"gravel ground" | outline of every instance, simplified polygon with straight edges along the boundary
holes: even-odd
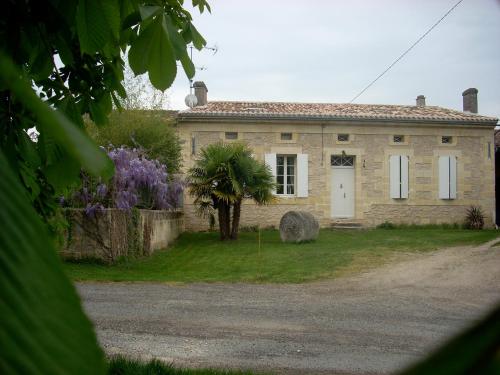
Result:
[[[400,256],[390,264],[353,277],[298,285],[214,284],[80,283],[78,287],[86,310],[95,324],[100,342],[109,354],[121,353],[145,359],[155,357],[185,367],[223,367],[259,370],[295,374],[378,374],[389,373],[420,358],[445,339],[474,321],[500,300],[500,247],[490,247],[496,240],[478,247],[458,247],[425,254]]]

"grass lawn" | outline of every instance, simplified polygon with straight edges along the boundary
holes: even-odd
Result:
[[[255,373],[247,371],[206,369],[183,369],[174,367],[157,360],[152,360],[148,362],[144,362],[127,358],[122,356],[112,357],[109,363],[108,375],[252,375]]]
[[[258,232],[244,232],[238,241],[222,242],[218,241],[218,233],[184,233],[168,251],[159,251],[150,257],[125,261],[112,266],[89,263],[65,263],[64,267],[68,275],[74,280],[117,281],[199,282],[255,282],[294,283],[331,278],[341,275],[355,272],[382,264],[398,254],[423,252],[451,246],[480,244],[498,236],[499,232],[492,230],[475,231],[456,229],[381,229],[354,231],[321,230],[317,241],[303,244],[285,244],[281,242],[278,231],[261,231],[261,250],[258,245]]]

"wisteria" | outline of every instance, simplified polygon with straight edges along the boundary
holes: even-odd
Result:
[[[71,195],[69,199],[63,199],[64,205],[85,208],[87,215],[91,216],[105,208],[115,208],[128,210],[134,207],[148,209],[174,209],[179,207],[184,185],[179,179],[174,178],[168,179],[167,168],[156,160],[148,160],[138,149],[121,148],[110,148],[108,154],[115,164],[115,175],[107,184],[100,181],[95,181],[86,174],[82,172],[82,187]]]

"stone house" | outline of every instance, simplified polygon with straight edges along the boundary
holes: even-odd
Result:
[[[198,152],[202,147],[215,142],[246,142],[253,150],[255,158],[265,161],[277,179],[276,202],[267,206],[255,206],[248,201],[242,210],[241,226],[278,226],[283,214],[291,210],[303,210],[312,213],[323,227],[334,225],[354,225],[370,227],[384,222],[425,224],[463,222],[467,208],[472,205],[481,206],[486,216],[486,223],[490,226],[495,222],[495,156],[494,129],[498,119],[477,115],[477,89],[468,89],[463,94],[463,112],[425,104],[425,96],[418,96],[414,106],[388,105],[208,101],[206,85],[198,81],[194,85],[197,104],[194,108],[178,112],[177,127],[183,146],[182,152],[185,171],[192,166]],[[193,199],[186,194],[184,202],[186,230],[202,230],[207,228],[207,220],[198,216],[192,203]]]

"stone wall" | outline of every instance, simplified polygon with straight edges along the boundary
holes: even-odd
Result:
[[[167,248],[184,230],[184,215],[180,212],[149,210],[138,210],[126,211],[115,209],[106,209],[101,212],[97,212],[94,217],[88,217],[83,209],[66,209],[65,213],[69,224],[61,255],[65,258],[79,259],[86,258],[98,259],[111,264],[121,257],[127,257],[146,256],[151,255],[154,251]]]
[[[344,154],[355,156],[355,208],[354,217],[348,220],[367,226],[373,226],[385,221],[418,224],[463,222],[466,209],[472,205],[480,206],[485,214],[487,225],[493,225],[495,212],[494,149],[494,130],[491,126],[470,125],[382,122],[359,123],[342,121],[308,122],[288,122],[276,120],[264,122],[238,121],[184,122],[178,123],[178,133],[184,145],[182,153],[185,171],[192,166],[196,157],[192,152],[192,142],[194,138],[196,154],[202,147],[215,142],[234,142],[224,139],[224,132],[238,132],[238,141],[244,141],[252,148],[256,158],[263,161],[265,153],[308,155],[308,198],[280,197],[271,205],[262,207],[247,203],[242,208],[241,226],[278,226],[281,215],[290,210],[303,210],[314,214],[323,228],[340,219],[332,219],[331,187],[332,173],[330,156]],[[409,193],[407,199],[391,199],[389,192],[389,159],[391,155],[407,155],[409,159]],[[457,198],[452,200],[439,199],[438,189],[439,183],[438,161],[440,156],[455,156],[457,160]],[[208,228],[207,220],[198,217],[192,204],[194,200],[186,194],[184,201],[187,230],[203,230]],[[280,141],[280,132],[293,132],[292,140]],[[339,142],[336,134],[350,134],[349,142]],[[454,141],[449,144],[441,144],[441,136],[451,136]],[[393,143],[393,135],[404,135],[404,143]]]

